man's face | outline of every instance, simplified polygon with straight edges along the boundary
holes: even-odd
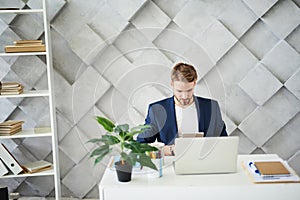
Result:
[[[174,95],[178,102],[181,106],[186,106],[193,102],[193,98],[194,92],[194,88],[196,84],[196,82],[188,82],[176,81],[172,81],[171,83],[171,87],[172,85]]]

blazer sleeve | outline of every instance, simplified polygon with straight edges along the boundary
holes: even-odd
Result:
[[[155,142],[156,138],[158,137],[158,133],[159,133],[155,119],[155,112],[152,105],[150,104],[148,108],[148,112],[147,116],[145,120],[145,124],[150,125],[150,129],[149,129],[144,132],[139,134],[137,138],[137,141],[141,143],[151,143]]]

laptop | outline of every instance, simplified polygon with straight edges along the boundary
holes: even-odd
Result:
[[[181,138],[175,138],[175,159],[173,163],[175,172],[177,174],[198,174],[221,173],[232,173],[236,172],[237,166],[237,159],[239,139],[237,136],[230,136],[226,137],[215,137]]]

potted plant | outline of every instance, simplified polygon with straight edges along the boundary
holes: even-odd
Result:
[[[104,117],[96,116],[97,121],[107,132],[98,138],[93,138],[87,142],[98,144],[98,145],[92,152],[90,156],[91,157],[95,158],[94,165],[100,162],[104,157],[108,155],[114,150],[118,152],[120,159],[115,164],[116,172],[117,170],[118,180],[122,182],[126,182],[131,180],[132,167],[138,162],[142,168],[142,166],[151,168],[157,170],[156,165],[152,162],[150,157],[146,153],[152,151],[157,151],[157,148],[145,143],[141,143],[137,142],[134,138],[135,135],[145,131],[151,127],[148,125],[141,125],[134,127],[130,129],[128,124],[115,125],[112,121]]]

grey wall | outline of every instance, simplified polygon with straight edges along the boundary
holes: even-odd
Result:
[[[119,123],[129,122],[132,126],[143,122],[148,103],[171,95],[169,76],[171,67],[178,61],[184,61],[196,65],[200,78],[197,84],[196,94],[218,100],[230,135],[239,135],[240,139],[239,152],[248,154],[257,153],[275,153],[284,159],[300,174],[300,113],[300,42],[300,21],[299,0],[142,0],[51,0],[50,4],[51,32],[52,40],[55,88],[60,156],[61,184],[63,196],[90,197],[98,197],[98,188],[96,184],[100,181],[106,162],[93,168],[93,160],[88,158],[92,145],[84,143],[90,138],[101,135],[101,130],[93,118],[96,115],[104,115]],[[38,18],[14,16],[9,19],[0,19],[1,48],[7,41],[12,41],[18,38],[27,38],[31,35],[36,38],[43,37]],[[11,181],[5,180],[14,189],[28,195],[53,195],[53,183],[44,182],[37,177]],[[25,107],[32,105],[28,102],[1,101],[1,120],[11,117],[22,117],[36,125],[43,124],[45,120],[27,113]],[[24,61],[19,59],[1,59],[0,79],[7,80],[27,73],[22,68]],[[51,150],[31,151],[32,142],[25,139],[10,141],[15,154],[43,158],[48,158]],[[40,88],[45,85],[45,67],[42,61],[39,66],[35,66],[34,75],[27,74],[27,79],[23,81],[29,87]],[[45,102],[41,101],[36,115],[42,115]],[[38,1],[29,0],[27,6],[35,8]],[[42,146],[46,141],[37,141]]]

